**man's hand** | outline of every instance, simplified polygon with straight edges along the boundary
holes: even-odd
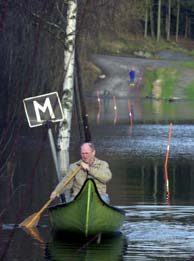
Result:
[[[84,170],[89,171],[90,169],[89,164],[86,163],[82,161],[81,164],[81,166]]]
[[[57,196],[59,196],[56,191],[53,191],[50,196],[50,199],[54,200]]]

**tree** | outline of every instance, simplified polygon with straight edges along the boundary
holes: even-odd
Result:
[[[180,14],[180,0],[177,0],[177,6],[176,21],[176,33],[175,38],[176,42],[178,42],[179,30],[179,24],[180,20],[179,22]]]
[[[150,16],[150,25],[151,37],[155,38],[153,37],[155,37],[154,26],[153,10],[153,5],[152,0],[151,1],[149,9],[150,11],[149,10]]]
[[[146,38],[148,33],[148,21],[149,7],[149,2],[150,1],[146,0],[145,9],[145,19],[144,34],[144,38]]]
[[[161,0],[158,0],[158,5],[157,20],[157,42],[161,41],[160,40],[161,32]]]
[[[75,54],[75,44],[76,30],[77,8],[77,0],[69,0],[68,3],[67,19],[66,36],[65,48],[64,57],[64,70],[65,76],[63,85],[62,108],[63,106],[64,116],[65,120],[61,123],[60,123],[57,143],[58,153],[58,158],[60,166],[59,168],[62,175],[66,172],[69,164],[69,149],[71,129],[72,110],[73,106],[73,100],[74,94],[73,96],[74,76]]]
[[[168,9],[166,21],[166,29],[167,37],[167,41],[170,41],[170,36],[171,22],[171,0],[168,0]]]

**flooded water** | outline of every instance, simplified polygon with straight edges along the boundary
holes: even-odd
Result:
[[[47,210],[42,214],[37,230],[25,231],[17,225],[31,214],[37,211],[46,203],[53,188],[57,182],[48,139],[43,140],[44,132],[41,127],[27,130],[21,135],[16,158],[15,171],[12,177],[2,176],[0,182],[1,229],[0,260],[27,260],[31,261],[44,260],[161,260],[194,260],[194,136],[194,101],[180,101],[172,102],[141,99],[116,99],[112,97],[104,97],[99,104],[96,97],[87,98],[87,106],[92,139],[96,146],[97,156],[108,161],[114,176],[108,186],[112,205],[118,206],[126,211],[126,220],[120,232],[102,238],[99,243],[95,237],[87,241],[80,241],[66,234],[62,239],[53,235],[50,229]],[[70,156],[71,161],[77,160],[80,139],[79,132],[79,123],[75,117],[72,126],[72,134]],[[129,101],[133,109],[133,118],[130,118]],[[163,168],[167,161],[167,171]],[[170,125],[172,127],[170,136]]]

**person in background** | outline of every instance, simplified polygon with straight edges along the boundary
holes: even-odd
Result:
[[[133,66],[129,72],[129,79],[130,83],[134,83],[136,75],[136,73],[134,68]]]
[[[74,199],[74,198],[79,192],[83,184],[88,177],[93,178],[96,184],[99,193],[102,199],[107,203],[111,202],[107,193],[107,185],[106,187],[107,182],[111,180],[112,176],[111,169],[110,171],[109,165],[107,162],[99,159],[95,156],[96,154],[95,148],[93,144],[94,143],[83,143],[80,148],[80,152],[81,158],[80,160],[74,163],[70,164],[67,174],[62,180],[56,187],[50,196],[50,199],[54,199],[58,196],[59,196],[56,191],[57,190],[61,187],[66,179],[73,171],[81,165],[81,169],[77,174],[65,188],[64,191],[66,199],[67,203],[68,202]]]

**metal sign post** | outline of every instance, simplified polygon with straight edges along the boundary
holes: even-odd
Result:
[[[47,127],[50,144],[53,158],[56,171],[58,180],[59,182],[61,179],[61,177],[58,165],[56,149],[55,145],[52,131],[51,127],[51,123],[55,122],[59,122],[64,120],[64,117],[62,108],[59,97],[57,92],[53,92],[43,95],[41,95],[33,97],[27,98],[23,100],[24,106],[25,111],[29,126],[32,128],[44,125]],[[64,201],[64,195],[61,195],[61,200]]]

